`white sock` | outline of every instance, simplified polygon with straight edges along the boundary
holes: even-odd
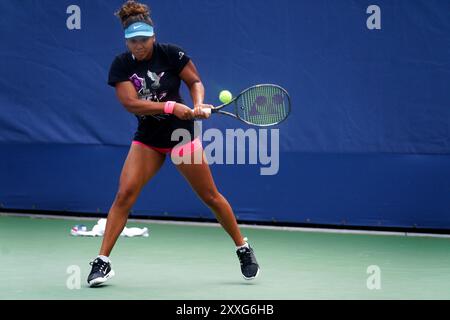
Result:
[[[100,255],[96,258],[98,258],[107,263],[111,263],[111,261],[108,257]]]
[[[236,247],[236,250],[239,250],[245,248],[249,248],[249,244],[247,243],[246,243],[242,246]]]

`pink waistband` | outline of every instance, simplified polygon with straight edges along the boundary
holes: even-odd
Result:
[[[163,154],[167,154],[171,153],[173,155],[183,157],[184,155],[191,154],[198,150],[202,149],[202,144],[199,138],[196,138],[195,140],[189,143],[179,147],[171,148],[157,148],[143,143],[138,141],[133,141],[133,144],[142,146],[156,151]]]

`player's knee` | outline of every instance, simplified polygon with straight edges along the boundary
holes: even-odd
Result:
[[[131,207],[134,203],[137,197],[137,195],[139,191],[137,188],[133,187],[124,187],[119,189],[116,196],[115,203],[117,206],[126,207]]]
[[[202,195],[202,199],[205,203],[208,206],[214,208],[218,207],[222,197],[220,193],[216,191],[212,191],[212,190],[207,192]]]

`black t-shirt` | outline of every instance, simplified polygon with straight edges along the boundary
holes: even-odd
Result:
[[[109,74],[108,84],[114,87],[117,83],[131,81],[136,89],[139,99],[157,102],[175,101],[179,103],[184,103],[180,93],[181,80],[179,74],[188,63],[190,58],[183,49],[175,45],[155,43],[152,58],[146,61],[137,61],[130,52],[125,53],[116,57],[111,66]],[[194,137],[194,121],[185,121],[179,119],[173,115],[160,114],[162,115],[138,116],[139,126],[134,138],[134,140],[159,148],[173,148],[180,142],[176,141],[171,141],[172,133],[177,129],[185,129],[189,131],[192,140]]]

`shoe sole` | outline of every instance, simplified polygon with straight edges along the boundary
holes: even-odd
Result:
[[[260,270],[259,268],[255,276],[253,277],[248,278],[244,276],[243,276],[245,280],[250,281],[254,280],[259,276]]]
[[[115,276],[115,273],[112,269],[105,277],[99,278],[94,279],[89,282],[89,286],[91,287],[95,287],[100,286],[110,279]]]

